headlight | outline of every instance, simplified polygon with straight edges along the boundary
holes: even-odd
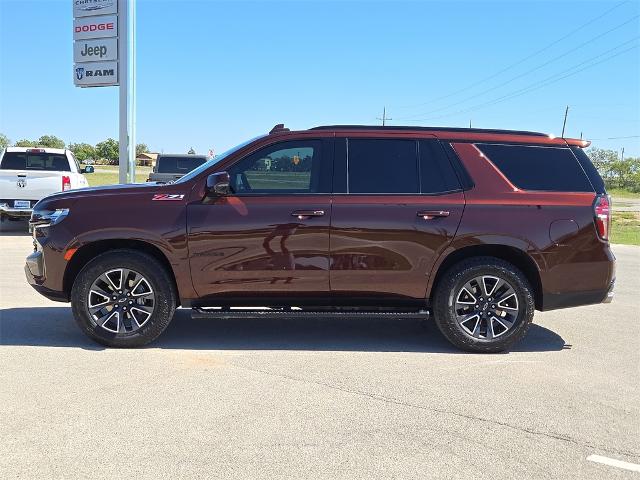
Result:
[[[59,223],[65,219],[69,213],[69,208],[63,209],[57,209],[53,211],[44,210],[40,211],[34,211],[32,215],[30,223],[35,228],[42,228],[51,226],[55,225]]]

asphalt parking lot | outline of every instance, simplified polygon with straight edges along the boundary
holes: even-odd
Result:
[[[38,295],[24,280],[23,263],[32,243],[20,224],[4,225],[0,234],[2,272],[0,285],[0,478],[85,478],[422,478],[565,478],[588,479],[640,478],[640,473],[586,460],[593,455],[640,465],[640,344],[639,247],[613,246],[619,263],[615,303],[538,314],[527,338],[509,354],[478,355],[456,352],[440,335],[434,326],[406,320],[284,320],[240,321],[192,320],[186,310],[179,311],[166,333],[148,349],[110,351],[90,342],[76,327],[68,305],[51,302]]]

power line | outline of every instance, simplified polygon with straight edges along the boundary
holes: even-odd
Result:
[[[508,71],[534,57],[563,41],[579,31],[604,17],[614,10],[627,3],[631,0],[625,0],[615,5],[598,16],[579,26],[567,34],[525,57],[495,73],[476,82],[464,88],[455,91],[451,93],[431,100],[431,101],[422,103],[395,107],[399,109],[420,107],[435,102],[439,101],[469,90]]]
[[[601,138],[597,138],[589,139],[593,141],[604,140],[614,140],[625,139],[636,138],[640,138],[640,135],[631,135],[629,136],[609,137]]]
[[[525,94],[574,75],[592,67],[611,60],[616,57],[639,47],[635,45],[609,56],[603,60],[589,64],[582,68],[575,70],[577,68],[609,53],[637,39],[637,37],[613,48],[563,71],[555,74],[543,80],[534,83],[528,86],[492,100],[461,110],[447,114],[437,116],[411,120],[409,121],[421,121],[429,119],[434,119],[443,118],[466,112],[472,111],[504,101]]]
[[[640,15],[636,15],[628,20],[604,32],[557,56],[533,68],[507,80],[493,87],[487,89],[458,101],[452,104],[441,107],[425,112],[418,114],[409,115],[405,117],[399,117],[398,120],[403,119],[408,119],[424,115],[428,113],[433,113],[449,109],[464,103],[468,101],[500,88],[532,73],[568,55],[614,31],[619,29],[640,17]]]

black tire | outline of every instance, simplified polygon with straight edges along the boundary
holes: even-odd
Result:
[[[98,256],[86,264],[76,277],[71,292],[72,310],[77,323],[85,334],[95,341],[105,346],[125,348],[143,346],[153,341],[166,329],[173,317],[177,302],[177,296],[172,278],[163,266],[152,256],[139,251],[124,249],[120,249],[107,252]],[[123,323],[121,329],[116,326],[115,330],[122,330],[117,333],[108,330],[99,324],[89,311],[90,301],[89,297],[92,286],[106,272],[120,269],[126,269],[138,274],[149,283],[153,298],[153,303],[150,315],[146,317],[141,326],[135,325],[136,330],[127,332]],[[118,308],[127,308],[118,304]],[[129,325],[134,323],[129,320]],[[131,293],[135,293],[134,287]]]
[[[438,285],[434,297],[434,315],[437,326],[445,337],[455,346],[466,351],[481,353],[491,353],[505,351],[518,342],[526,335],[533,319],[535,304],[531,286],[522,272],[512,264],[494,257],[474,257],[453,265],[444,275]],[[469,308],[467,316],[462,315],[457,301],[462,299],[462,289],[479,277],[491,279],[495,277],[507,282],[516,296],[517,313],[513,313],[511,326],[507,328],[509,322],[479,317],[462,322],[470,330],[473,325],[476,336],[466,330],[460,322],[461,318],[475,317],[484,310],[488,299],[483,297],[483,302],[478,302],[472,294],[470,302],[477,301],[474,305],[464,308]],[[501,333],[493,338],[495,324]],[[491,335],[487,332],[491,321]],[[507,315],[506,310],[500,310],[503,315]],[[486,338],[481,336],[484,328]],[[485,316],[492,317],[489,312]]]

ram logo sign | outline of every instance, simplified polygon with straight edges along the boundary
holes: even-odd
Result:
[[[81,64],[82,66],[76,65],[75,68],[74,82],[76,86],[84,87],[89,86],[105,86],[118,85],[118,61],[110,61],[108,62],[94,62]]]

